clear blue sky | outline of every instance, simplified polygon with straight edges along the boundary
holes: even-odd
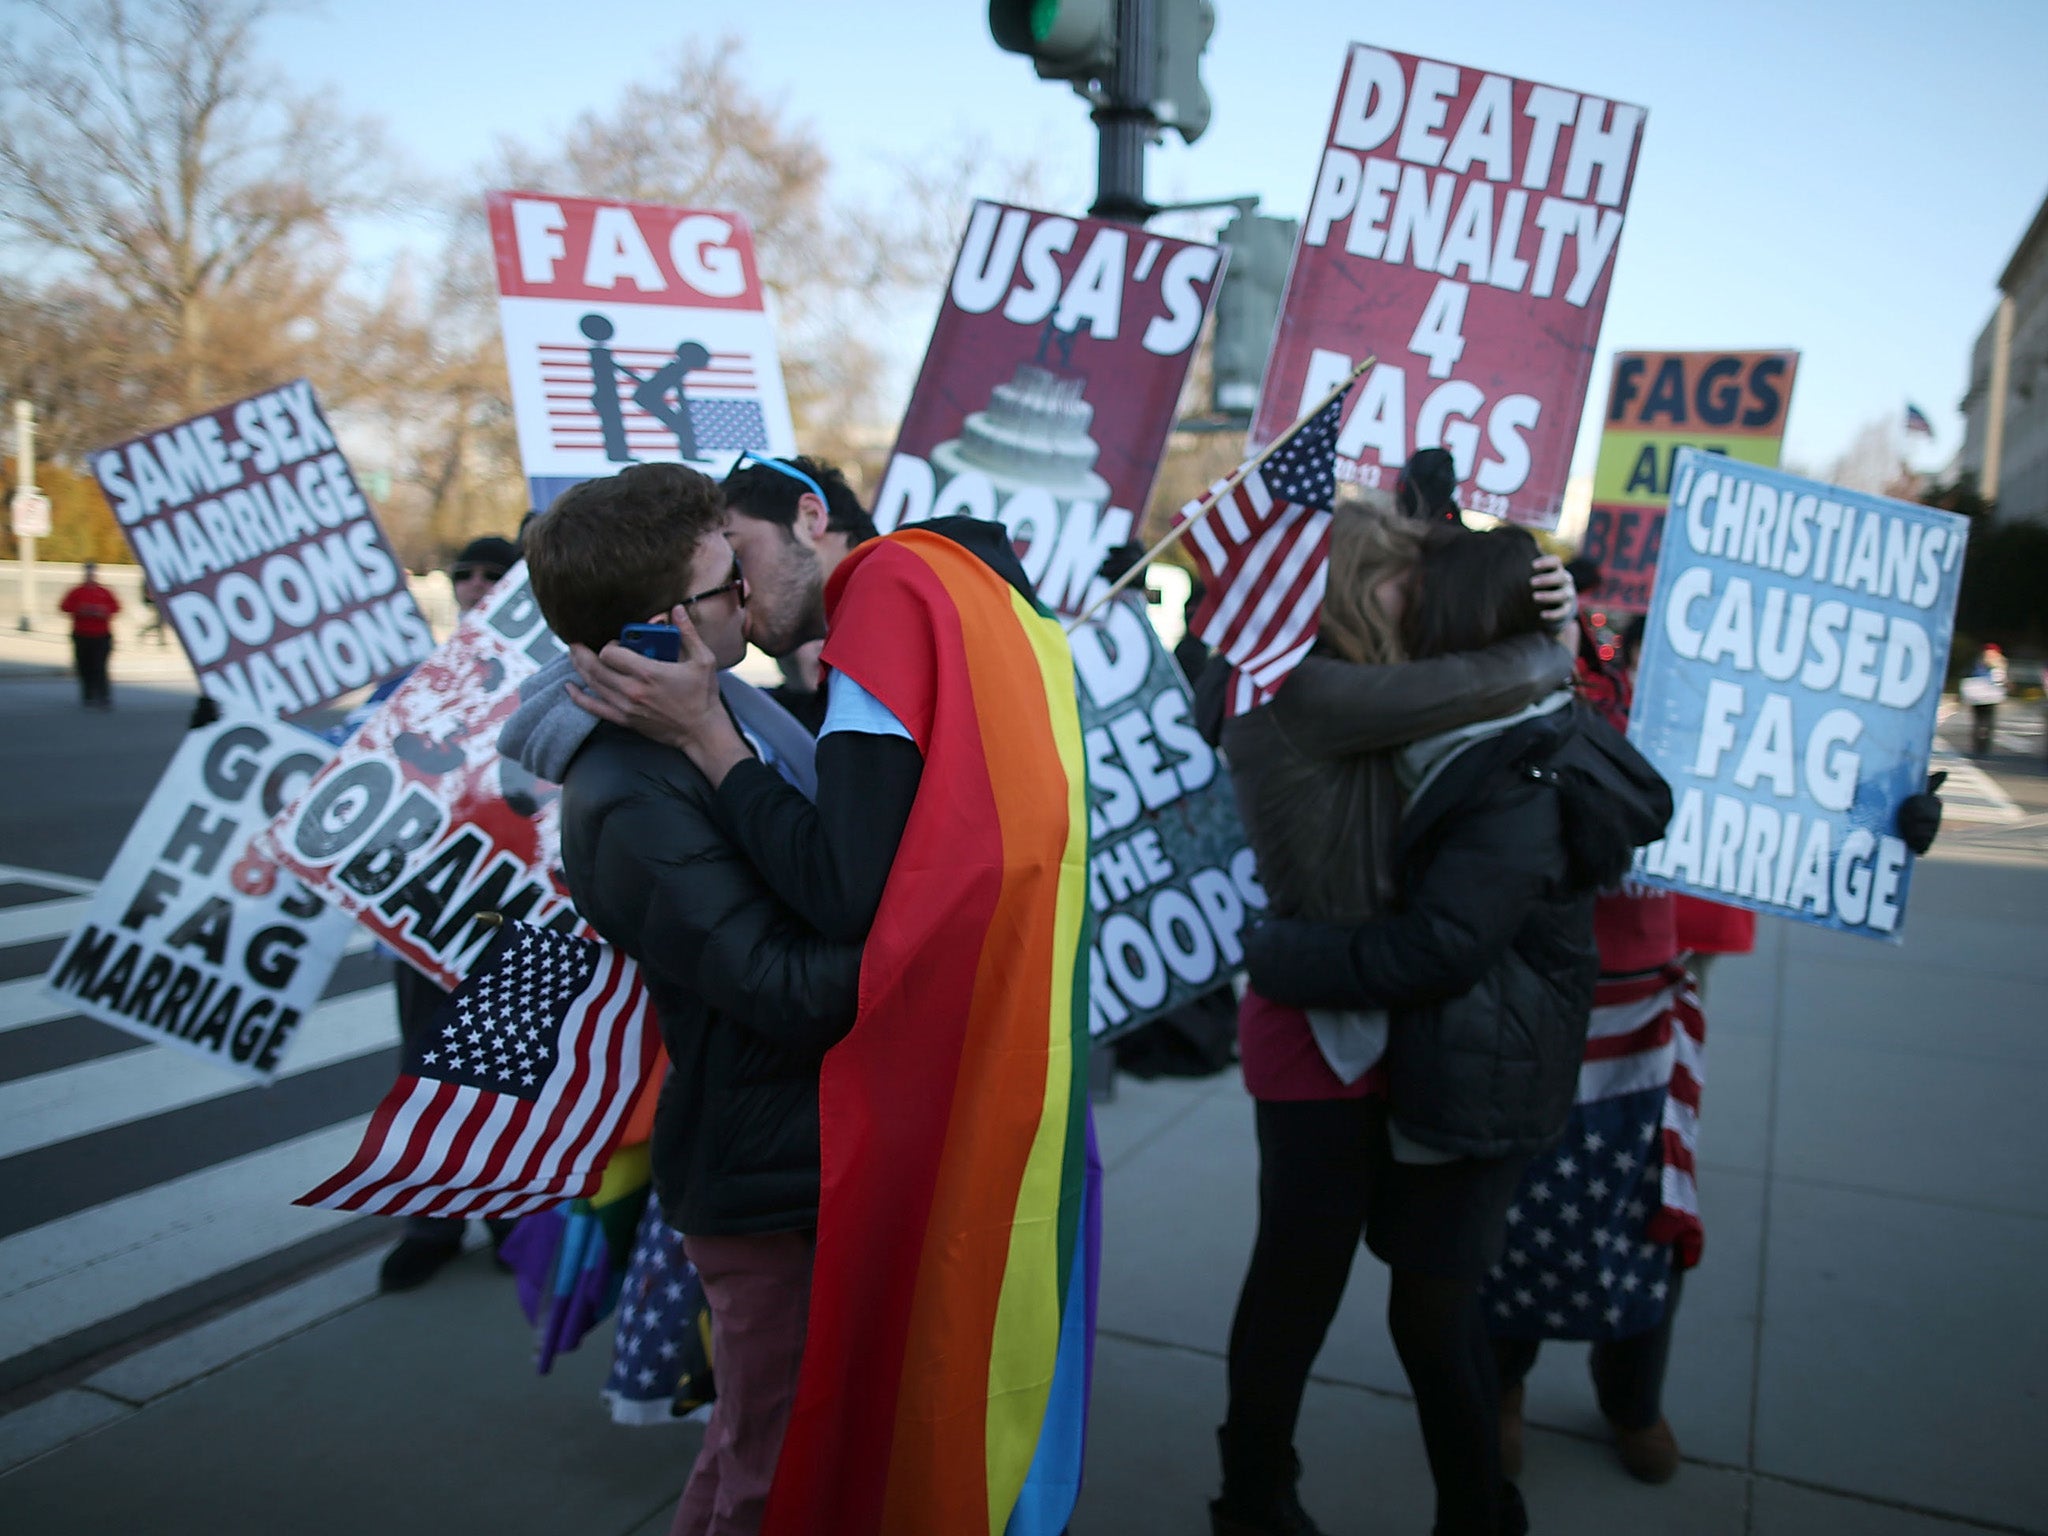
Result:
[[[1650,113],[1575,470],[1589,473],[1609,348],[1797,346],[1804,353],[1789,426],[1788,458],[1818,470],[1868,421],[1917,402],[1936,423],[1937,444],[1914,455],[1924,469],[1944,463],[1959,443],[1968,350],[1994,304],[1995,279],[2048,190],[2048,5],[2037,1],[1731,0],[1682,8],[1600,0],[1488,0],[1402,8],[1318,0],[1214,0],[1219,20],[1204,70],[1215,111],[1201,143],[1152,151],[1148,189],[1156,201],[1259,193],[1267,211],[1299,217],[1306,204],[1347,41],[1358,40],[1641,103]],[[894,162],[935,155],[972,133],[1046,164],[1056,204],[1084,207],[1093,187],[1094,139],[1083,102],[989,41],[982,0],[584,0],[329,0],[323,9],[278,19],[267,32],[270,55],[299,82],[332,85],[347,108],[379,116],[421,171],[459,180],[505,135],[541,145],[585,107],[604,107],[689,39],[739,38],[745,77],[823,137],[849,195],[884,196]],[[914,358],[925,338],[899,338]]]

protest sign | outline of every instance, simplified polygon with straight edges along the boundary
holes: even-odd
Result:
[[[488,913],[572,934],[581,930],[560,872],[558,791],[497,754],[499,727],[517,707],[519,684],[565,651],[542,620],[522,563],[352,736],[273,829],[280,858],[319,892],[349,912],[425,975],[450,990],[460,982],[494,930]]]
[[[280,722],[230,712],[222,721],[187,733],[91,901],[84,921],[62,948],[47,977],[47,990],[83,1014],[147,1039],[196,1052],[232,1071],[267,1082],[274,1075],[300,1021],[318,1004],[353,926],[350,917],[278,870],[262,839],[272,818],[291,803],[332,752],[319,738]]]
[[[1363,357],[1379,358],[1349,402],[1338,446],[1340,480],[1389,488],[1414,450],[1441,445],[1453,454],[1461,506],[1523,524],[1553,528],[1557,522],[1632,181],[1645,114],[1641,108],[1525,80],[1355,44],[1349,53],[1251,433],[1254,448],[1275,439]]]
[[[1664,531],[1664,511],[1677,451],[1688,446],[1770,468],[1778,465],[1798,359],[1797,351],[1763,352],[1617,353],[1581,555],[1600,566],[1597,606],[1622,613],[1646,612]]]
[[[1090,970],[1090,1038],[1111,1039],[1227,983],[1242,964],[1241,930],[1265,903],[1223,764],[1195,729],[1189,688],[1135,598],[1120,598],[1071,636],[1090,789],[1089,891],[1097,923]]]
[[[881,532],[934,517],[962,514],[1004,523],[1043,602],[1060,613],[1080,612],[1107,553],[1131,540],[1155,478],[1192,354],[1224,264],[1222,250],[1101,220],[1072,218],[982,201],[975,204],[909,407],[873,510]]]
[[[95,454],[95,474],[140,562],[157,605],[176,630],[205,691],[224,704],[259,715],[297,716],[412,665],[433,650],[433,635],[410,595],[402,568],[361,493],[307,380],[299,380]]]
[[[1869,937],[1899,939],[1912,863],[1895,829],[1900,801],[1923,790],[1961,576],[1968,521],[1951,513],[1848,491],[1684,447],[1677,455],[1661,557],[1646,629],[1629,735],[1672,784],[1677,807],[1664,839],[1641,852],[1636,871],[1649,884]]]
[[[744,449],[785,456],[797,447],[749,226],[738,214],[518,192],[490,192],[485,198],[495,257],[501,318],[520,452],[535,507],[545,508],[563,489],[638,461],[683,461],[720,478]]]

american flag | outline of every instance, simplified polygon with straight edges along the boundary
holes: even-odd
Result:
[[[1909,402],[1906,406],[1904,426],[1907,436],[1919,435],[1932,438],[1934,434],[1931,421],[1921,409]]]
[[[1602,981],[1596,998],[1575,1106],[1565,1132],[1552,1150],[1531,1161],[1509,1213],[1506,1254],[1486,1282],[1483,1298],[1491,1331],[1503,1337],[1597,1340],[1628,1338],[1656,1326],[1663,1316],[1675,1261],[1688,1265],[1698,1259],[1702,1234],[1694,1172],[1705,1028],[1694,987],[1681,968],[1672,967],[1637,980]]]
[[[1269,700],[1313,645],[1326,583],[1339,420],[1348,385],[1233,489],[1223,494],[1223,481],[1177,513],[1176,523],[1191,523],[1205,502],[1216,497],[1215,509],[1192,526],[1187,538],[1208,590],[1192,621],[1196,635],[1235,667],[1226,709],[1233,716]]]
[[[695,1414],[715,1398],[709,1312],[702,1281],[684,1253],[682,1236],[667,1226],[657,1200],[650,1198],[640,1224],[620,1296],[611,1367],[603,1391],[616,1423],[647,1424]]]
[[[389,1215],[519,1216],[595,1190],[624,1118],[661,1047],[636,963],[611,947],[524,924],[506,923],[471,974],[438,1011],[430,1032],[405,1052],[399,1077],[374,1114],[352,1162],[295,1203]]]

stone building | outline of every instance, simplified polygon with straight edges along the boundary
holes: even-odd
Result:
[[[1973,475],[1981,492],[1998,504],[1998,518],[2048,517],[2048,199],[2044,201],[1999,278],[2000,302],[1973,346],[1968,390],[1960,405],[1965,417],[1965,436],[1956,467]]]

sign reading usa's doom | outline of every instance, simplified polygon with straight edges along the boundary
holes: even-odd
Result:
[[[1595,477],[1591,510],[1581,553],[1601,566],[1598,604],[1613,611],[1646,612],[1661,549],[1673,468],[1679,448],[1692,447],[1771,469],[1778,465],[1798,359],[1796,350],[1734,352],[1634,352],[1617,354]]]
[[[1556,526],[1629,196],[1646,113],[1639,107],[1494,73],[1355,44],[1350,51],[1299,244],[1252,434],[1254,447],[1272,440],[1368,354],[1379,359],[1350,398],[1338,445],[1340,479],[1388,487],[1414,450],[1441,445],[1454,457],[1460,505],[1527,525]]]

